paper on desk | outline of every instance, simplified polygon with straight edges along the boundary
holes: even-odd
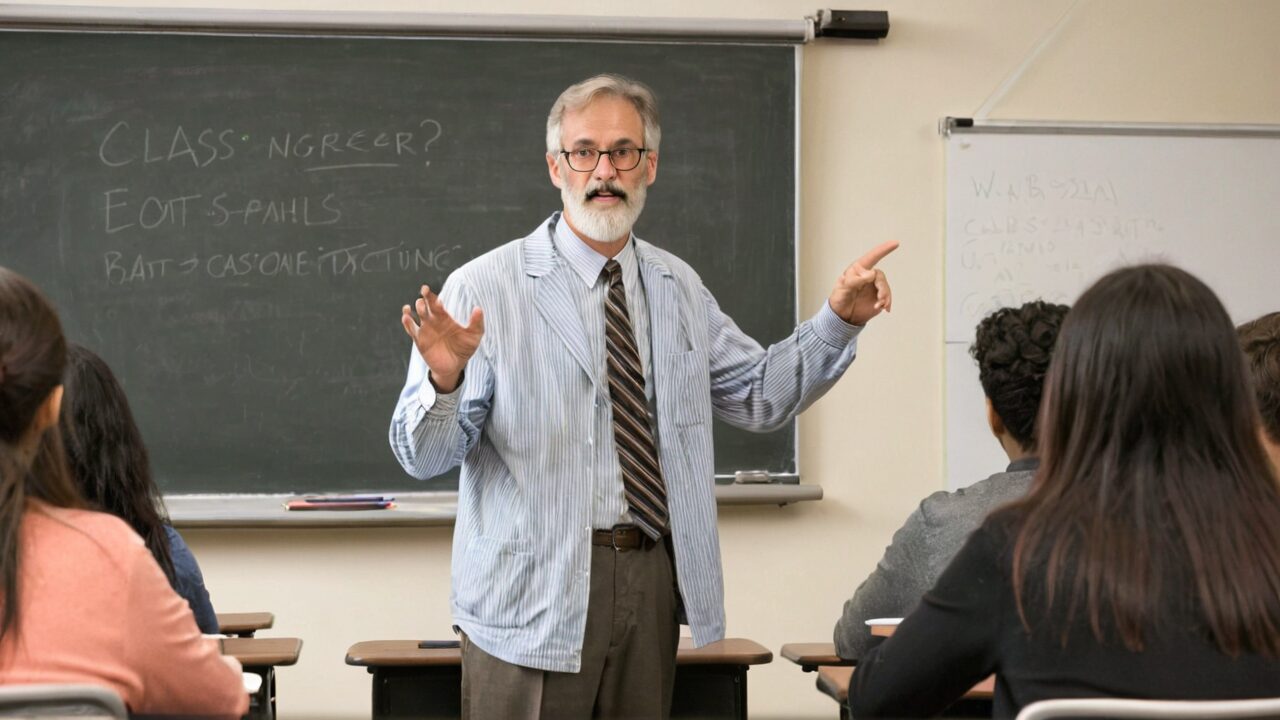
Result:
[[[902,618],[875,618],[866,620],[865,624],[869,626],[895,626],[901,623]]]

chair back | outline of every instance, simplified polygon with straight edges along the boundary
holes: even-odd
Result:
[[[1084,699],[1058,699],[1035,702],[1025,707],[1017,716],[1017,720],[1047,720],[1063,718],[1101,718],[1166,720],[1175,719],[1192,720],[1230,718],[1280,718],[1280,698],[1202,701],[1181,701],[1108,698],[1088,698]]]
[[[128,714],[122,699],[113,691],[100,686],[71,684],[34,684],[30,685],[10,685],[0,687],[0,718],[40,718],[44,717],[73,718],[109,718],[115,720],[128,720]]]

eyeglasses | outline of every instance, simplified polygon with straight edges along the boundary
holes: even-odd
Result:
[[[618,171],[630,171],[639,165],[643,155],[649,149],[625,146],[605,151],[598,150],[593,148],[581,148],[573,150],[563,150],[559,153],[566,157],[570,168],[579,172],[591,172],[596,169],[602,155],[608,155],[613,168]]]

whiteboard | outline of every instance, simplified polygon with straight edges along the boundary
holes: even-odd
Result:
[[[948,488],[965,487],[1007,466],[1007,459],[987,428],[976,363],[967,355],[978,320],[996,309],[1037,299],[1070,304],[1098,277],[1119,266],[1148,261],[1170,262],[1194,273],[1214,289],[1237,324],[1280,307],[1280,136],[1149,136],[1088,134],[956,132],[946,138],[947,190],[945,290],[946,423]]]

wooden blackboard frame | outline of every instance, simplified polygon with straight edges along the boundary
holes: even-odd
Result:
[[[23,30],[49,29],[62,31],[239,33],[332,36],[507,38],[524,38],[544,40],[616,40],[623,41],[772,44],[799,45],[816,39],[819,15],[793,20],[577,16],[549,15],[269,10],[87,6],[11,5],[0,6],[0,28]]]

